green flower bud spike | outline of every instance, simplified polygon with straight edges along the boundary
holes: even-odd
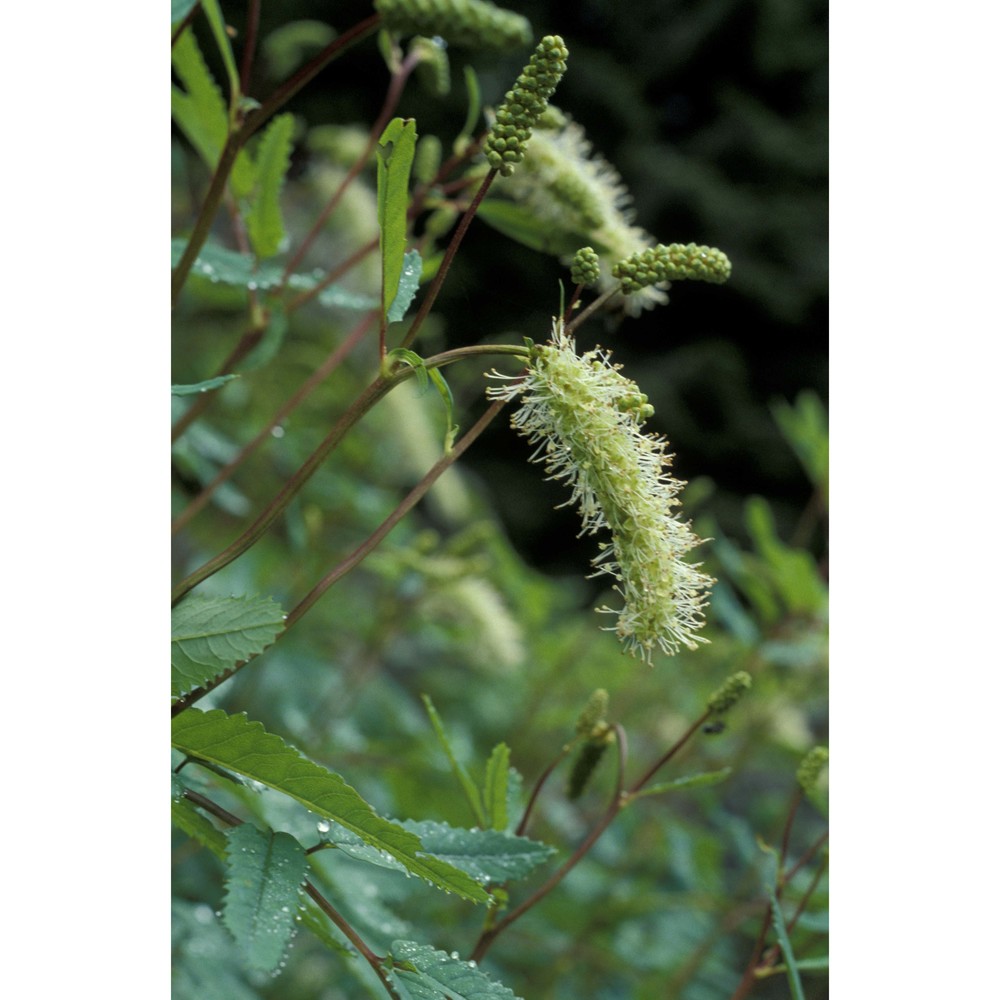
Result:
[[[490,167],[497,170],[505,177],[513,174],[515,166],[522,161],[530,137],[566,69],[566,62],[569,52],[560,36],[545,36],[537,46],[528,64],[517,79],[512,90],[507,92],[486,140],[486,157]]]
[[[809,796],[815,791],[822,771],[829,761],[829,749],[819,746],[812,749],[801,762],[796,773],[798,783],[805,795]]]
[[[571,279],[575,284],[588,286],[596,284],[600,276],[600,267],[599,256],[592,247],[587,246],[578,250],[574,256],[571,265]]]
[[[449,62],[444,42],[439,39],[433,39],[417,36],[410,43],[410,53],[418,53],[420,60],[415,71],[416,77],[429,92],[440,97],[446,96],[450,90],[451,83]]]
[[[576,733],[580,736],[590,738],[596,727],[604,722],[609,700],[608,692],[604,689],[596,689],[591,695],[576,724]]]
[[[375,9],[381,14],[383,24],[389,31],[401,34],[415,34],[430,37],[439,36],[456,45],[476,49],[508,50],[529,44],[531,37],[531,26],[527,19],[520,15],[497,6],[487,0],[374,0]]]
[[[615,264],[612,270],[613,276],[621,281],[623,295],[628,295],[647,287],[667,281],[690,279],[723,284],[730,276],[732,268],[728,257],[719,249],[691,244],[673,244],[665,246],[661,244],[633,254]]]
[[[615,733],[613,729],[605,724],[601,724],[581,750],[574,764],[567,786],[567,797],[571,800],[575,800],[581,795],[608,747],[615,741]]]
[[[730,676],[721,687],[716,690],[709,699],[707,707],[712,714],[721,715],[729,711],[742,697],[751,686],[751,677],[746,671],[740,671]]]

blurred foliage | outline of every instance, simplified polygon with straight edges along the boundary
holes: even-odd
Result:
[[[478,818],[428,715],[422,695],[434,702],[454,758],[479,786],[498,743],[510,747],[509,815],[519,817],[535,781],[569,742],[592,691],[608,691],[608,717],[628,731],[628,778],[633,780],[680,737],[728,675],[746,669],[754,685],[720,731],[701,732],[658,778],[666,782],[731,767],[728,779],[643,797],[625,809],[563,883],[500,936],[480,967],[526,1000],[554,998],[717,1000],[737,990],[766,910],[773,862],[759,842],[779,848],[801,758],[827,737],[827,443],[825,403],[825,5],[777,0],[674,0],[637,6],[583,0],[566,26],[549,3],[509,3],[541,32],[561,31],[572,54],[559,101],[621,172],[634,195],[639,222],[660,240],[713,242],[734,260],[731,288],[675,287],[670,304],[601,336],[650,396],[690,484],[684,495],[714,586],[706,647],[645,667],[626,657],[591,608],[615,598],[584,578],[593,545],[574,547],[574,518],[552,508],[566,497],[526,462],[527,448],[499,421],[361,566],[338,584],[280,641],[198,704],[247,715],[347,779],[382,816],[473,827]],[[177,515],[349,336],[381,291],[377,260],[371,255],[336,281],[342,293],[289,314],[228,257],[230,282],[196,267],[174,312],[174,384],[213,390],[174,397],[174,419],[201,407],[174,447],[173,500]],[[394,391],[356,426],[254,549],[200,585],[203,597],[267,595],[287,610],[372,533],[439,456],[451,421],[437,393],[410,383]],[[276,977],[252,968],[217,914],[225,897],[226,861],[198,843],[199,812],[179,810],[174,843],[174,995],[180,1000],[263,998],[334,1000],[387,995],[369,968],[311,903]],[[556,261],[474,224],[418,347],[423,356],[451,346],[544,337],[567,275]],[[225,547],[301,466],[377,368],[377,331],[371,329],[175,538],[175,571],[180,578]],[[291,167],[280,193],[285,256],[310,228],[360,152],[383,99],[388,73],[371,39],[297,95]],[[400,939],[467,955],[480,932],[485,911],[337,848],[310,853],[310,876],[372,949],[384,954]],[[251,94],[261,97],[332,38],[372,12],[367,3],[291,2],[264,8]],[[554,859],[508,891],[515,905],[569,856],[604,810],[614,788],[615,766],[609,751],[577,800],[567,799],[568,758],[538,799],[528,836],[556,848]],[[408,86],[399,108],[448,152],[467,116],[460,66],[475,65],[486,103],[498,100],[524,58],[451,52],[451,88]],[[308,849],[324,841],[315,816],[287,797],[189,765],[180,784],[263,828],[289,833]],[[808,1000],[825,998],[827,880],[817,855],[791,878],[782,893],[785,922],[809,899],[789,934]],[[297,268],[301,291],[378,234],[374,158]],[[175,233],[186,236],[209,179],[197,153],[178,136],[171,152]],[[483,409],[482,363],[448,369],[456,422],[465,430]],[[787,844],[790,868],[825,830],[822,789],[799,808]],[[235,380],[212,382],[264,302],[270,314],[255,352],[226,370]],[[753,997],[787,997],[789,984],[782,972],[757,983]],[[195,24],[215,79],[227,78],[203,24]],[[239,53],[244,5],[224,4]],[[212,242],[231,244],[230,217],[222,212]]]

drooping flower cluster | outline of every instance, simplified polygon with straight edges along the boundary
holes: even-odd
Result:
[[[658,245],[636,252],[616,263],[612,269],[613,276],[621,281],[623,293],[629,295],[649,286],[671,280],[699,280],[711,283],[725,283],[731,275],[732,267],[727,255],[716,248],[689,243],[685,245],[680,244]]]
[[[566,505],[575,505],[582,519],[581,535],[610,529],[611,539],[593,561],[596,573],[611,575],[625,604],[619,609],[599,608],[618,615],[616,632],[626,651],[650,664],[655,649],[672,656],[682,645],[692,650],[706,640],[696,634],[704,624],[703,611],[713,579],[683,558],[701,542],[689,526],[674,515],[683,485],[667,472],[672,457],[665,453],[666,441],[641,430],[652,411],[646,396],[609,361],[609,355],[599,349],[578,356],[574,342],[557,320],[550,344],[534,348],[527,373],[486,391],[493,397],[521,401],[510,423],[537,448],[530,460],[543,463],[550,478],[565,480],[573,492]]]

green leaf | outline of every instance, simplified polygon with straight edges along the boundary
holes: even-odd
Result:
[[[508,825],[507,799],[508,793],[510,762],[510,748],[503,742],[494,747],[486,766],[483,794],[483,799],[488,825],[495,830],[505,830]]]
[[[449,386],[440,370],[435,368],[428,371],[429,375],[444,403],[446,411],[446,430],[444,442],[444,453],[450,452],[459,429],[457,425],[453,423],[454,407],[454,400]]]
[[[284,239],[284,233],[280,205],[280,194],[291,159],[294,118],[291,114],[282,114],[275,118],[264,133],[256,149],[254,190],[249,209],[245,217],[249,239],[257,257],[262,259],[274,256],[279,250]]]
[[[630,797],[634,799],[644,796],[679,790],[688,790],[694,788],[705,787],[717,784],[727,779],[732,771],[732,767],[726,767],[719,770],[694,774],[669,781],[646,787]]]
[[[177,40],[171,52],[173,70],[185,89],[172,86],[171,97],[172,115],[179,128],[209,169],[214,170],[229,133],[229,115],[223,96],[202,55],[192,31],[189,27]],[[237,196],[246,196],[252,188],[254,165],[245,149],[238,152],[230,178],[230,187]],[[172,266],[180,259],[178,254]]]
[[[555,847],[495,829],[465,829],[453,827],[443,822],[406,820],[401,823],[403,827],[419,836],[425,851],[467,873],[478,882],[500,884],[525,877],[539,865],[545,863],[555,852]]]
[[[240,95],[240,86],[239,77],[234,56],[224,20],[220,9],[217,0],[201,0],[203,10],[210,24],[229,79],[231,99],[234,106]]]
[[[398,825],[381,818],[341,776],[308,760],[277,736],[266,732],[260,723],[248,720],[245,715],[229,716],[220,710],[205,712],[190,707],[173,719],[173,746],[181,752],[219,765],[288,795],[314,812],[332,820],[359,836],[368,844],[386,852],[401,862],[412,873],[440,888],[476,902],[486,902],[489,896],[466,873],[425,854],[418,838]]]
[[[798,393],[794,406],[781,399],[771,404],[771,412],[783,435],[795,452],[813,485],[821,491],[824,497],[828,497],[829,463],[829,437],[827,412],[820,398],[814,391],[809,390]]]
[[[512,1000],[519,1000],[511,990],[487,976],[471,963],[462,961],[432,947],[408,941],[394,941],[385,962],[403,1000]]]
[[[194,384],[184,385],[172,385],[171,390],[172,396],[183,396],[192,395],[205,392],[219,388],[231,380],[239,377],[238,374],[228,374]]]
[[[592,234],[576,233],[555,227],[531,208],[500,197],[486,198],[477,209],[477,216],[502,234],[536,251],[560,256],[573,254],[583,243],[594,243]]]
[[[171,26],[179,23],[195,6],[199,0],[171,0]]]
[[[411,304],[422,279],[423,264],[419,251],[413,249],[404,255],[402,268],[400,273],[397,290],[391,306],[387,313],[387,322],[400,322],[404,317]]]
[[[336,37],[337,33],[331,26],[323,22],[314,20],[296,20],[283,25],[272,31],[263,42],[262,51],[268,65],[269,74],[274,78],[281,79],[288,77],[312,54],[319,51]]]
[[[787,968],[787,975],[793,1000],[805,1000],[801,980],[789,937],[788,936],[779,900],[776,894],[774,887],[769,885],[768,892],[771,902],[771,914],[779,944],[784,957]]]
[[[171,814],[172,824],[220,858],[225,856],[227,844],[225,834],[219,830],[186,799],[171,801]]]
[[[307,866],[306,852],[295,838],[283,832],[265,834],[248,822],[227,832],[227,891],[223,908],[223,921],[232,933],[251,968],[269,972],[277,967],[291,938],[299,903],[299,897]]]
[[[284,627],[285,614],[271,598],[223,597],[209,597],[192,596],[172,610],[171,662],[172,666],[172,694],[179,696],[214,679],[227,670],[259,653],[272,643]]]
[[[415,120],[395,118],[387,125],[380,138],[377,150],[377,214],[380,237],[380,249],[382,268],[382,287],[383,313],[387,318],[391,306],[399,288],[406,242],[407,214],[409,203],[409,179],[417,138]]]
[[[172,87],[171,104],[173,117],[179,128],[209,168],[214,168],[228,134],[228,113],[220,90],[208,68],[192,31],[188,27],[174,45],[171,54],[173,70],[185,89]]]
[[[438,740],[445,752],[453,772],[464,792],[471,808],[477,824],[482,827],[487,826],[486,819],[479,791],[466,769],[456,758],[444,729],[443,724],[429,696],[423,693],[421,696]]]
[[[468,102],[466,119],[460,132],[454,141],[453,148],[455,153],[461,155],[465,150],[473,135],[478,131],[481,108],[481,90],[477,75],[471,66],[465,65],[463,72]]]
[[[283,266],[273,261],[258,263],[253,254],[245,254],[212,244],[205,244],[192,267],[192,274],[215,283],[266,291],[280,286],[283,278]],[[326,288],[315,299],[323,305],[362,311],[377,308],[378,299],[346,291],[334,285]],[[323,276],[294,274],[289,277],[287,284],[292,290],[312,290]],[[183,239],[173,239],[171,243],[171,266],[176,268],[187,242]]]

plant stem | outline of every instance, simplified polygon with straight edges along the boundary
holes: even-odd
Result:
[[[260,445],[270,437],[272,430],[276,427],[310,395],[312,391],[334,371],[344,358],[359,342],[372,324],[377,314],[373,312],[364,318],[342,343],[338,344],[328,357],[302,384],[299,388],[282,406],[252,440],[248,442],[232,460],[228,462],[175,519],[172,525],[172,533],[179,531],[198,513],[204,508],[215,492],[247,459]]]
[[[352,427],[385,395],[394,387],[413,376],[415,369],[408,367],[402,367],[389,376],[378,375],[342,416],[327,436],[249,527],[222,552],[185,578],[172,592],[172,605],[176,603],[196,586],[229,564],[253,545],[285,510],[295,496]],[[440,367],[461,359],[482,354],[510,354],[524,357],[526,353],[524,346],[508,345],[474,345],[445,352],[424,361],[427,368]]]
[[[476,194],[457,226],[430,288],[423,300],[421,306],[400,346],[409,349],[435,301],[459,246],[481,202],[497,173],[497,169],[491,169],[486,175]]]
[[[260,17],[260,0],[249,0],[245,38],[241,65],[240,82],[240,92],[246,95],[249,91],[250,78],[255,50]]]
[[[259,128],[286,102],[348,46],[374,31],[382,19],[376,13],[335,39],[314,58],[284,83],[258,108],[248,114],[239,128],[229,134],[224,145],[209,188],[198,214],[194,228],[179,262],[172,275],[172,306],[175,307],[192,266],[205,242],[224,194],[227,182],[239,151]]]
[[[467,449],[497,415],[505,404],[505,400],[499,399],[494,401],[473,426],[429,471],[371,536],[349,556],[330,571],[288,615],[285,625],[285,632],[308,611],[330,587],[364,560],[409,511],[421,500],[440,477]]]

